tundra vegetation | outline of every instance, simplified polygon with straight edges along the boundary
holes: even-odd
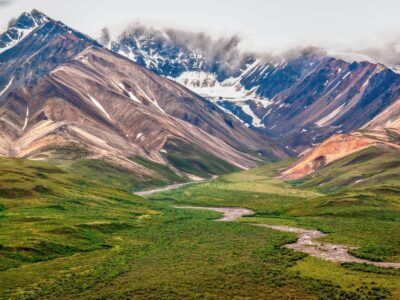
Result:
[[[256,169],[224,175],[215,180],[188,186],[142,198],[131,193],[140,184],[120,170],[98,161],[76,161],[73,166],[57,162],[43,162],[4,158],[0,158],[0,282],[1,298],[44,298],[48,297],[69,298],[224,298],[243,297],[312,299],[316,298],[369,299],[400,298],[400,271],[361,264],[341,264],[321,260],[281,247],[296,240],[295,234],[249,225],[254,222],[318,229],[328,234],[321,241],[345,244],[359,247],[351,253],[356,256],[378,261],[400,261],[400,229],[398,182],[396,178],[397,158],[389,153],[371,149],[338,161],[312,176],[296,182],[284,182],[276,178],[277,171],[291,162],[269,163]],[[244,217],[236,222],[214,222],[221,215],[211,211],[174,209],[178,205],[215,206],[238,206],[253,209],[257,214]],[[325,186],[323,178],[329,178],[335,172],[336,187]],[[348,184],[350,176],[363,176],[367,179],[352,185]],[[380,184],[379,175],[388,178],[385,185]],[[372,174],[380,165],[385,171]],[[354,174],[353,163],[362,174]]]

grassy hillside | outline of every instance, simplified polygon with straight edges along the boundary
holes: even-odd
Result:
[[[377,249],[386,251],[396,238],[394,230],[387,232],[395,235],[381,246],[377,230],[373,231],[374,237],[358,228],[352,236],[353,227],[362,223],[361,216],[343,215],[340,209],[333,210],[342,214],[338,217],[325,214],[327,208],[320,208],[319,203],[329,197],[317,191],[294,187],[273,178],[276,169],[282,167],[282,163],[224,176],[217,180],[154,196],[150,200],[131,195],[125,187],[129,183],[124,174],[115,170],[110,172],[106,166],[86,162],[84,167],[57,167],[50,163],[0,158],[0,298],[88,298],[92,299],[129,298],[157,299],[162,298],[220,298],[246,297],[259,298],[324,299],[365,297],[378,299],[400,296],[399,286],[400,272],[355,265],[341,265],[308,258],[301,254],[280,247],[295,240],[295,235],[249,225],[243,222],[262,222],[292,224],[333,230],[329,238],[357,243],[365,250],[367,241],[379,244],[371,253],[378,256]],[[204,205],[230,205],[250,207],[257,210],[257,216],[244,218],[242,222],[230,223],[213,222],[219,214],[208,211],[192,211],[173,209],[170,204],[184,204]],[[398,220],[386,220],[386,230],[397,227]],[[393,254],[380,256],[386,259],[397,258],[396,248]],[[371,223],[384,224],[371,213]]]
[[[388,148],[371,147],[353,154],[334,162],[328,165],[314,174],[298,181],[294,182],[297,186],[308,188],[312,187],[322,191],[331,193],[342,189],[353,190],[371,189],[375,188],[378,189],[387,188],[389,193],[392,188],[394,192],[398,192],[400,187],[400,157],[398,152]]]
[[[167,152],[166,156],[169,162],[177,168],[177,169],[187,173],[193,174],[200,177],[207,178],[211,177],[213,175],[219,175],[237,171],[240,169],[219,158],[205,152],[200,149],[196,149],[191,145],[180,140],[169,140],[164,147]]]
[[[127,193],[128,185],[126,189],[117,188],[119,184],[114,184],[115,176],[122,178],[126,173],[110,172],[111,165],[106,168],[104,163],[92,161],[80,165],[80,173],[67,171],[52,164],[18,159],[0,158],[0,204],[2,209],[0,217],[1,227],[0,256],[1,254],[0,271],[35,262],[44,261],[77,253],[105,249],[110,247],[99,233],[104,230],[117,230],[124,227],[124,221],[121,217],[125,211],[129,212],[134,204],[138,214],[147,214],[152,212],[138,198]],[[107,176],[111,179],[108,185],[103,185]],[[101,221],[102,214],[106,214],[107,221]],[[95,166],[91,173],[87,172],[89,166]],[[119,206],[119,210],[113,209],[113,203]],[[121,183],[132,183],[130,178]],[[108,173],[102,172],[100,168],[104,168]]]

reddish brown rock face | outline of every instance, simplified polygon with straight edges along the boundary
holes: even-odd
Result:
[[[380,143],[379,141],[362,136],[352,135],[342,135],[336,135],[330,138],[318,146],[312,149],[296,162],[282,173],[281,177],[288,180],[292,180],[301,178],[313,173],[328,164],[334,161],[366,148],[374,144]]]

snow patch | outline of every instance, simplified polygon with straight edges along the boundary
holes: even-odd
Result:
[[[342,78],[342,79],[346,79],[350,74],[352,72],[348,71]]]
[[[110,121],[111,119],[109,115],[104,108],[96,99],[89,95],[89,97],[92,102],[98,109],[102,111],[105,116],[106,114],[106,116]]]
[[[154,99],[154,100],[149,97],[138,85],[137,87],[146,99],[153,104],[161,111],[164,113],[166,112],[159,106],[158,102]]]
[[[48,21],[48,18],[44,16],[41,16],[38,20],[29,13],[25,14],[30,17],[33,20],[34,24],[31,28],[26,28],[10,27],[4,34],[8,36],[11,40],[2,48],[0,48],[0,54],[14,47],[33,31],[43,24],[44,22]],[[12,39],[8,31],[10,30],[16,30],[17,32],[17,37],[14,39]]]
[[[225,100],[233,102],[240,102],[248,100],[252,100],[256,101],[265,108],[274,103],[269,99],[261,97],[256,94],[257,86],[250,90],[246,90],[240,83],[241,77],[234,78],[234,77],[229,78],[221,82],[218,81],[215,74],[202,71],[185,71],[180,76],[175,79],[178,83],[182,84],[196,93],[212,101]],[[244,76],[246,72],[241,75]]]
[[[283,108],[290,107],[290,104],[288,103],[281,103],[278,107],[278,109],[282,108],[283,106]]]
[[[128,94],[130,99],[138,103],[141,103],[139,99],[131,92],[127,91]]]
[[[13,76],[6,86],[4,88],[1,92],[0,90],[0,97],[7,91],[12,84],[14,79],[14,76]]]
[[[263,125],[261,119],[258,118],[251,109],[250,106],[251,105],[244,105],[243,107],[242,105],[242,110],[248,115],[252,118],[252,125],[255,127],[264,127],[264,123]]]
[[[18,44],[21,41],[34,30],[39,26],[34,26],[34,27],[26,29],[24,29],[14,28],[16,29],[18,33],[18,37],[17,38],[12,40],[2,48],[0,48],[0,54],[12,48]]]
[[[82,62],[84,63],[88,63],[88,58],[85,54],[84,56],[80,56],[78,59]]]
[[[127,93],[130,99],[138,103],[142,103],[141,102],[132,92],[128,91],[124,84],[120,82],[119,84],[118,82],[118,87]]]
[[[27,126],[28,122],[29,112],[29,107],[27,106],[25,119],[23,127],[22,126],[22,131],[24,131]]]
[[[323,118],[317,122],[316,121],[316,125],[320,127],[323,126],[327,125],[334,117],[340,113],[345,105],[346,104],[342,104],[342,105]]]
[[[336,85],[332,87],[327,93],[327,94],[331,92],[337,88],[341,83],[341,80],[339,81],[335,84]]]
[[[229,101],[242,108],[243,112],[250,116],[252,119],[252,126],[257,127],[264,127],[261,119],[257,117],[250,107],[249,102],[250,100],[256,105],[257,109],[261,107],[265,109],[275,103],[270,99],[258,96],[256,92],[257,88],[256,86],[249,90],[245,89],[240,82],[242,76],[246,76],[251,73],[260,68],[259,63],[260,63],[259,59],[253,64],[239,77],[231,77],[221,82],[219,82],[215,74],[202,71],[187,71],[182,73],[179,77],[174,80],[190,89],[205,98],[217,104],[224,111],[233,114],[218,103],[220,101]],[[263,66],[261,72],[266,72],[270,65]],[[238,116],[234,116],[243,123],[244,123]],[[244,124],[248,127],[251,124]]]

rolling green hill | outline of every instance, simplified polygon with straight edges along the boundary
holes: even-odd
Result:
[[[388,192],[393,189],[393,192],[398,192],[400,187],[400,158],[397,151],[388,148],[376,147],[370,147],[343,158],[330,164],[313,174],[294,183],[299,186],[307,188],[312,187],[327,192],[333,192],[339,190],[388,189]]]

